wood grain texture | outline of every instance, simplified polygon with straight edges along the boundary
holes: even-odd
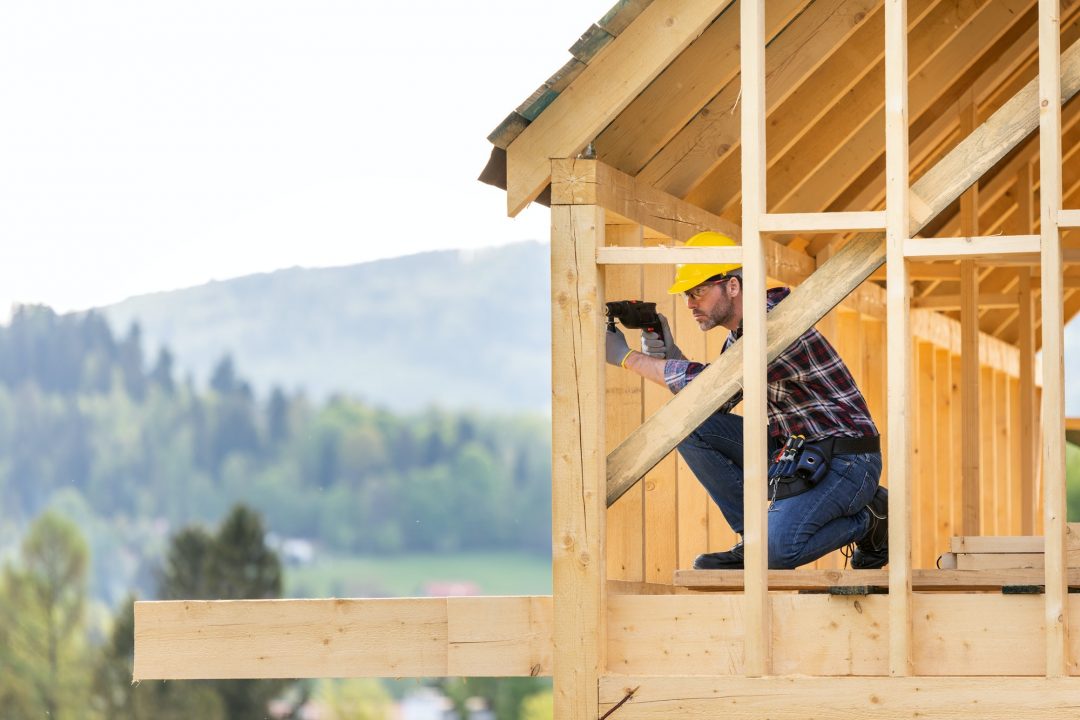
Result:
[[[552,561],[554,617],[555,623],[553,669],[556,715],[565,718],[596,717],[596,685],[604,643],[602,620],[604,584],[604,423],[603,404],[605,363],[600,352],[603,340],[602,281],[595,263],[596,247],[603,245],[604,213],[599,207],[588,205],[552,207],[552,415],[554,419],[552,439]]]
[[[185,679],[449,676],[493,675],[506,676],[550,675],[551,671],[552,604],[549,596],[530,597],[192,601],[136,602],[135,607],[135,647],[134,681],[153,679]]]

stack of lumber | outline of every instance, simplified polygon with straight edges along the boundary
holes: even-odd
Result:
[[[975,570],[994,570],[1044,567],[1044,538],[1040,536],[956,536],[951,539],[951,551],[940,555],[937,566],[942,569]],[[1068,523],[1066,543],[1068,567],[1080,567],[1080,523]]]

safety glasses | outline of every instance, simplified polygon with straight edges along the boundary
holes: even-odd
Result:
[[[728,276],[718,280],[710,281],[700,284],[681,293],[682,297],[688,300],[690,299],[699,300],[713,287],[722,284],[734,276]]]

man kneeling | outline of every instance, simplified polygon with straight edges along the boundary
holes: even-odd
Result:
[[[837,549],[855,544],[851,565],[857,569],[880,568],[888,562],[887,491],[878,485],[882,468],[879,436],[863,397],[843,361],[822,334],[810,328],[768,365],[769,477],[768,567],[785,570],[807,564]],[[741,399],[741,392],[731,398],[680,444],[678,450],[735,532],[743,534],[743,418],[730,412]],[[726,264],[687,264],[678,266],[670,294],[682,294],[699,327],[705,332],[721,325],[731,331],[721,352],[726,351],[742,334],[743,308],[741,266]],[[662,332],[642,332],[641,352],[630,350],[623,333],[609,325],[606,335],[606,360],[678,392],[706,367],[685,358],[674,342],[665,318],[660,316]],[[743,549],[741,540],[730,551],[702,554],[694,562],[695,569],[742,569]],[[720,233],[704,232],[688,240],[689,246],[724,246],[736,243]],[[787,287],[767,291],[767,310],[771,310],[791,292]]]

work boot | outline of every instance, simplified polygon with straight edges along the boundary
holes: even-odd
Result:
[[[880,568],[886,565],[888,561],[888,491],[883,487],[879,487],[867,508],[870,514],[870,522],[869,527],[865,535],[855,543],[856,547],[851,559],[851,567],[855,569],[873,569]]]
[[[701,554],[694,560],[693,568],[705,570],[724,569],[744,569],[744,559],[743,544],[741,540],[728,551]]]

